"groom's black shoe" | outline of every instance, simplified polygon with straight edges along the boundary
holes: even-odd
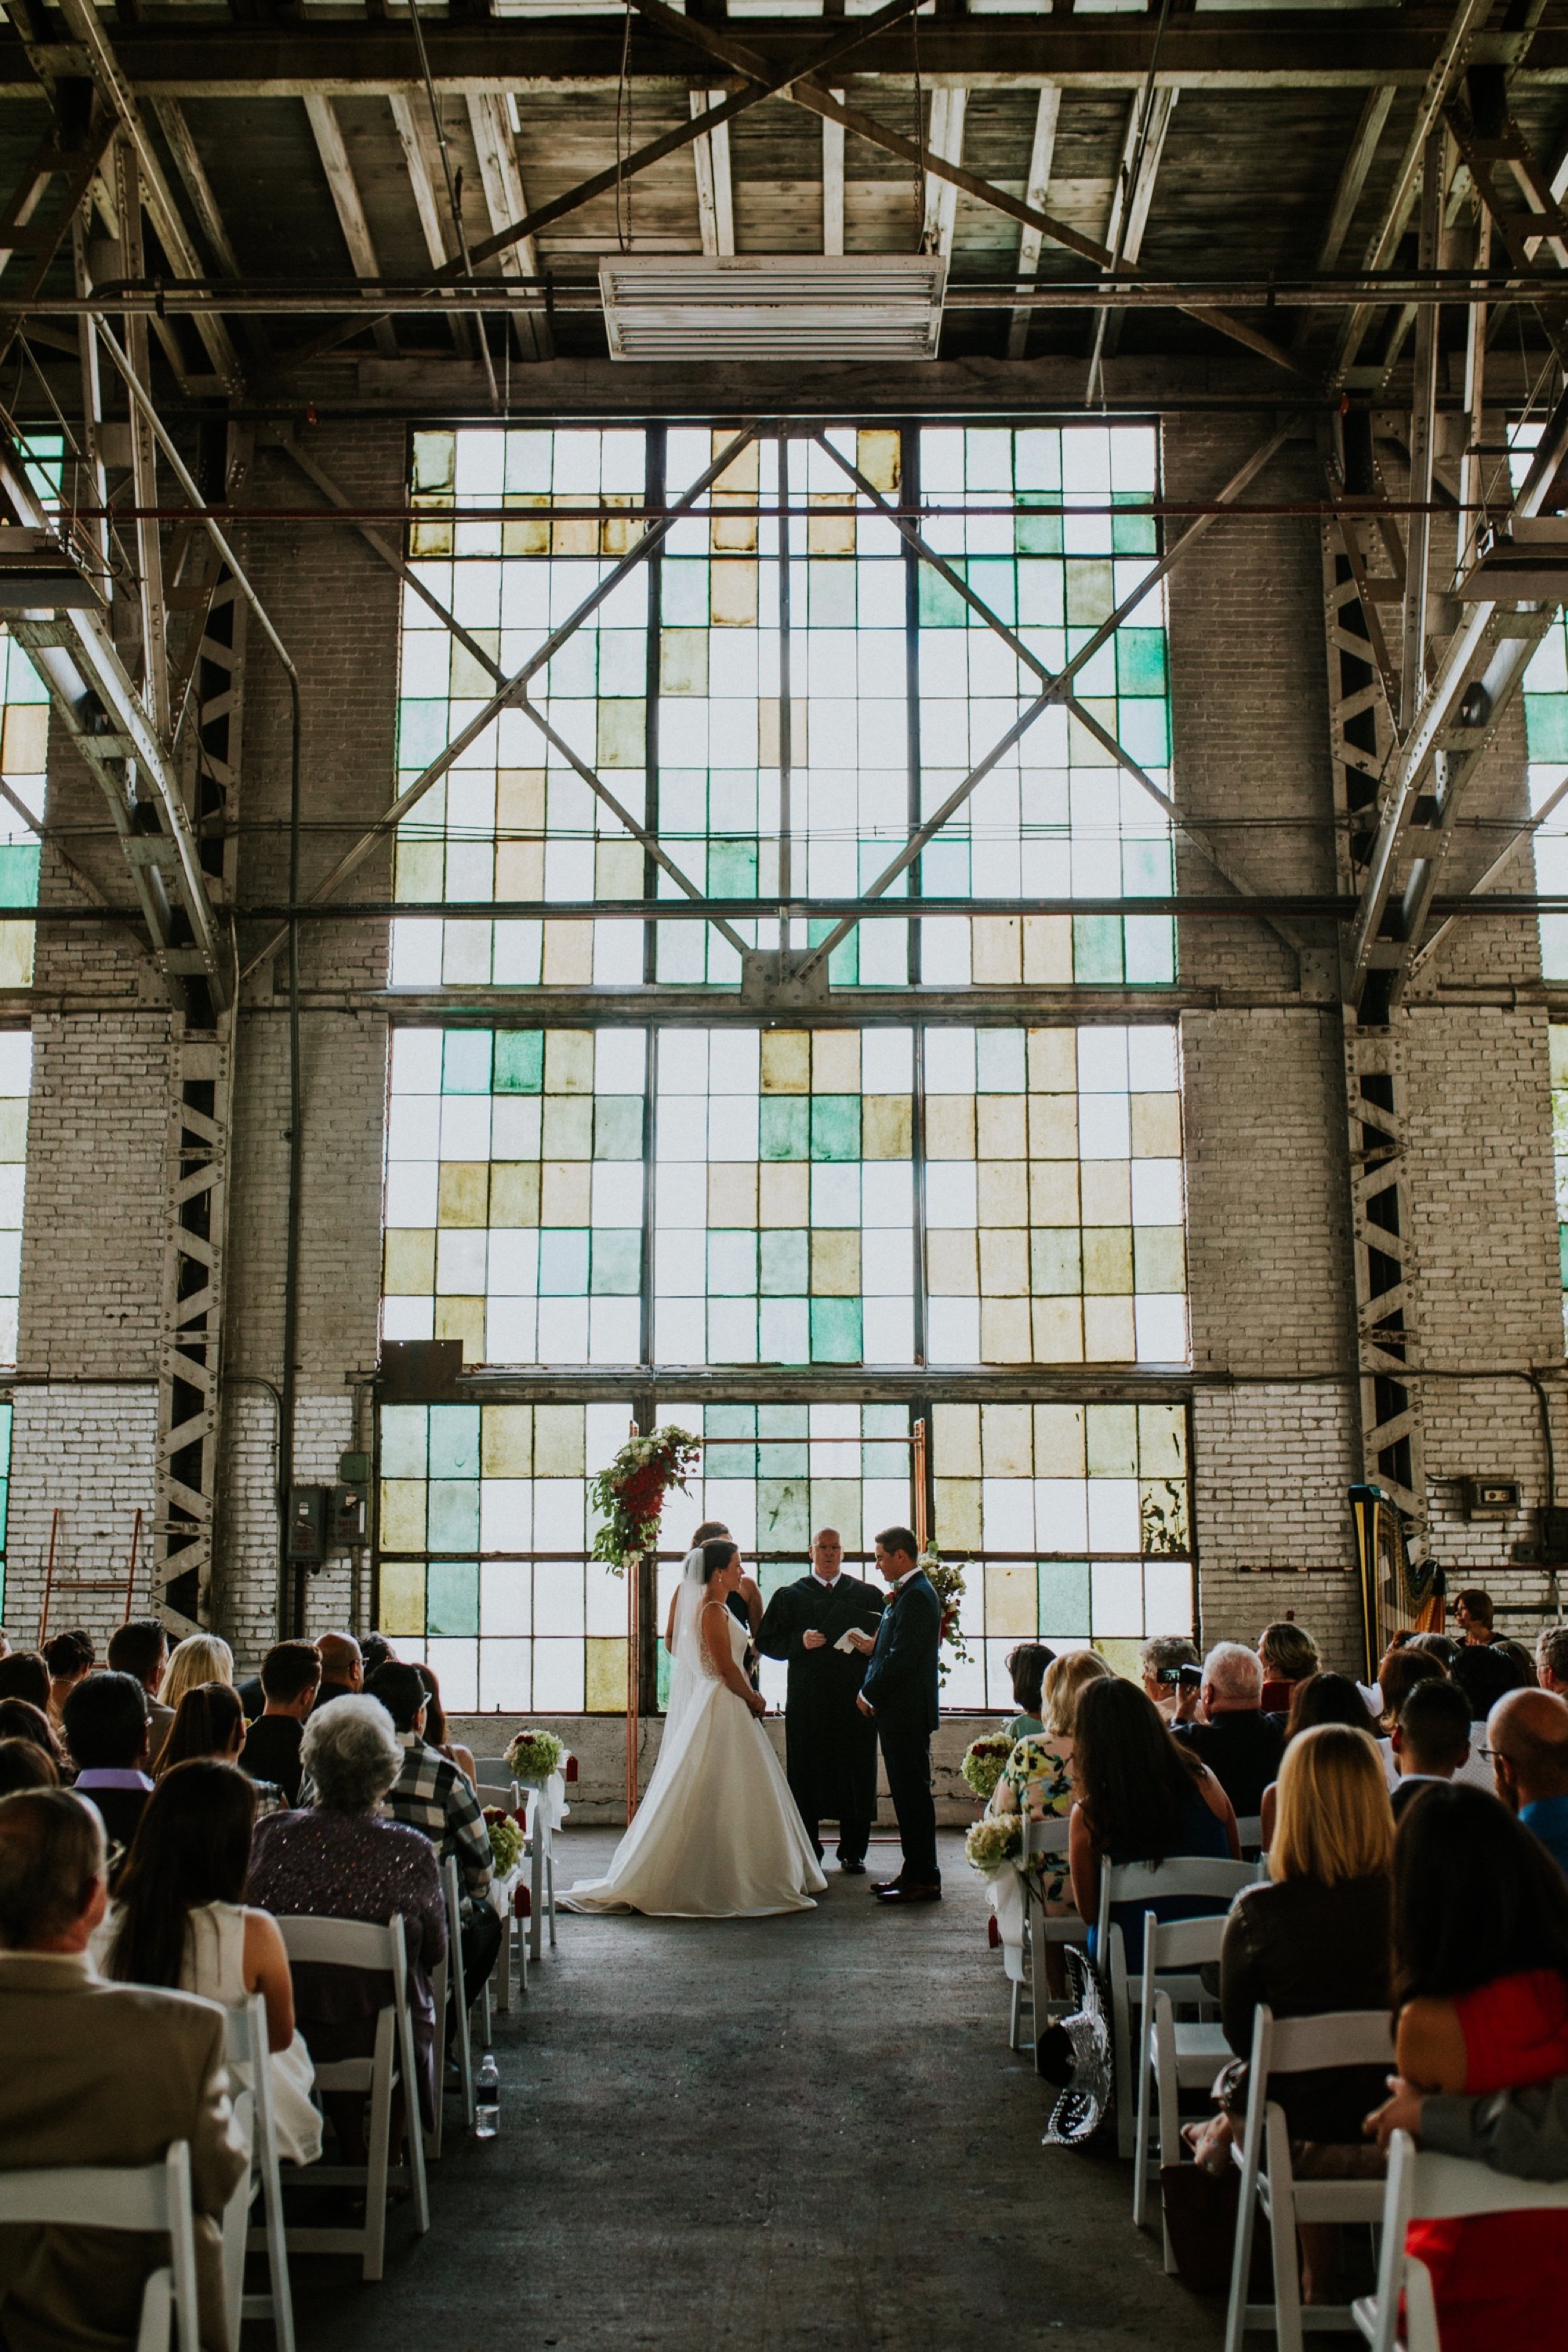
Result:
[[[866,1875],[866,1864],[861,1860],[840,1857],[839,1865],[841,1874]]]
[[[941,1885],[921,1885],[900,1881],[874,1890],[879,1901],[887,1905],[933,1902],[942,1899]]]

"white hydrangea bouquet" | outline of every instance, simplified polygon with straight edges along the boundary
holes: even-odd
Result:
[[[1017,1859],[1022,1850],[1022,1824],[1019,1816],[986,1816],[970,1827],[965,1839],[965,1855],[970,1866],[985,1878],[994,1878]]]
[[[560,1769],[565,1754],[564,1745],[557,1736],[546,1730],[531,1728],[519,1732],[505,1751],[506,1761],[519,1780],[535,1781],[547,1780]]]

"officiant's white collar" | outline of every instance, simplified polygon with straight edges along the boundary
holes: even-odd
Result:
[[[822,1584],[826,1590],[830,1591],[844,1573],[841,1568],[831,1579],[822,1577],[814,1567],[810,1572],[814,1580]]]

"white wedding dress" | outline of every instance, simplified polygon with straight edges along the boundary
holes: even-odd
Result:
[[[636,1911],[651,1916],[686,1917],[755,1917],[809,1908],[826,1886],[785,1778],[766,1733],[742,1698],[721,1681],[707,1654],[699,1621],[705,1586],[689,1576],[682,1583],[675,1622],[670,1697],[658,1761],[646,1796],[603,1879],[574,1885],[562,1906],[578,1912]],[[728,1611],[725,1618],[737,1665],[744,1656],[748,1636]]]

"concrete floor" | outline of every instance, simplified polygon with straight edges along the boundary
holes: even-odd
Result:
[[[296,2263],[295,2298],[301,2352],[416,2346],[423,2352],[655,2347],[682,2352],[733,2344],[753,2352],[869,2347],[931,2352],[1046,2345],[1068,2352],[1216,2346],[1224,2311],[1163,2277],[1156,2240],[1131,2229],[1129,2167],[1041,2148],[1046,2088],[1005,2047],[1005,1994],[998,1956],[985,1948],[984,1895],[952,1833],[943,1838],[944,1903],[889,1915],[833,1870],[817,1911],[771,1921],[706,1924],[563,1916],[559,1942],[496,2035],[503,2086],[500,2137],[481,2147],[456,2134],[431,2176],[433,2229],[419,2242],[395,2216],[384,2282],[363,2287],[349,2263],[318,2258]],[[616,1843],[614,1832],[584,1830],[561,1840],[561,1885],[598,1874]]]

